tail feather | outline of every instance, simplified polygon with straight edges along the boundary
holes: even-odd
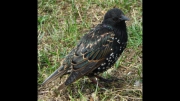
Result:
[[[62,76],[62,75],[66,73],[66,70],[62,70],[65,68],[62,66],[60,66],[57,70],[52,73],[42,84],[42,86],[43,86],[49,83],[57,78]]]

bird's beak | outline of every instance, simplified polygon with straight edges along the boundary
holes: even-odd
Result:
[[[122,17],[118,19],[128,21],[131,20],[127,17],[123,15],[120,16]]]

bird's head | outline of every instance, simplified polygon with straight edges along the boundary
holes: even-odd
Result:
[[[127,18],[121,10],[117,8],[112,8],[114,9],[110,9],[109,12],[108,10],[104,17],[104,19],[102,23],[105,24],[109,25],[113,27],[118,26],[120,24],[122,23],[120,22],[124,22],[130,19],[128,18]]]

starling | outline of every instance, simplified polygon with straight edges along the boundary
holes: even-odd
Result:
[[[116,8],[114,8],[107,11],[101,24],[99,24],[93,29],[92,29],[86,34],[81,38],[78,44],[65,58],[62,62],[61,66],[45,80],[42,84],[43,85],[47,84],[58,77],[61,77],[66,74],[70,74],[69,76],[63,84],[59,86],[59,90],[79,79],[84,76],[87,76],[89,79],[95,83],[97,83],[97,81],[95,81],[95,77],[100,79],[98,80],[105,80],[105,79],[99,76],[98,75],[98,74],[103,72],[110,68],[117,60],[123,51],[126,47],[128,37],[126,27],[126,23],[124,21],[129,20],[120,9]]]

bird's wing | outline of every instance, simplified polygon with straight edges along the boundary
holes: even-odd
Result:
[[[101,63],[105,61],[106,57],[112,52],[112,49],[113,39],[115,35],[112,30],[110,30],[106,28],[102,28],[100,29],[96,29],[91,31],[87,34],[81,39],[79,44],[77,45],[76,50],[74,53],[74,55],[71,62],[72,66],[72,71],[70,75],[64,84],[65,85],[67,85],[71,83],[85,75],[89,73],[98,67]]]

